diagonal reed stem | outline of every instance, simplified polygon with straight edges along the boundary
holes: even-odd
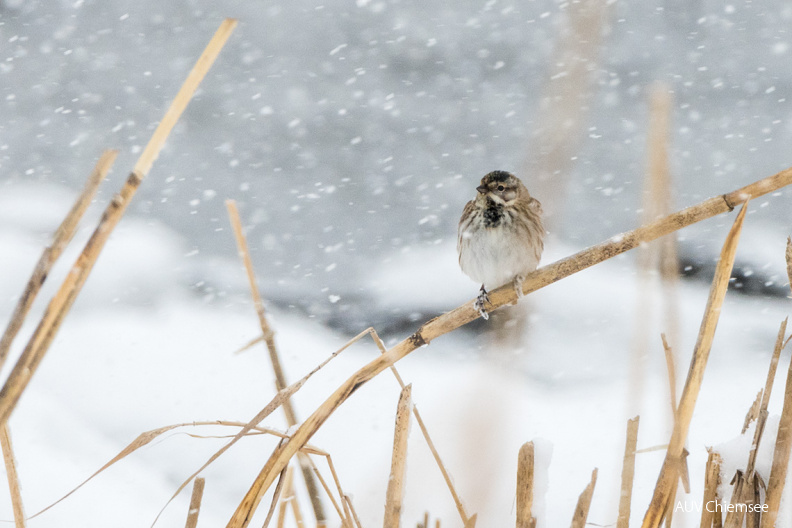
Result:
[[[665,458],[651,502],[643,520],[642,528],[655,528],[659,527],[676,490],[684,448],[695,405],[700,389],[719,318],[732,270],[741,231],[747,208],[747,202],[740,211],[726,239],[719,258],[686,381],[678,405],[674,427]]]

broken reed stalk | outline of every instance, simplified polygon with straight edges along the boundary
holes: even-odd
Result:
[[[516,498],[516,528],[535,528],[536,524],[536,520],[532,514],[534,474],[535,461],[534,458],[534,446],[533,442],[527,442],[521,446],[518,455],[517,479]]]
[[[765,386],[763,390],[756,420],[756,425],[745,472],[738,473],[735,483],[731,503],[736,504],[755,503],[754,491],[755,487],[755,466],[759,445],[761,441],[768,415],[768,406],[778,363],[786,334],[788,318],[781,323],[771,360]],[[734,509],[727,514],[725,526],[729,528],[735,528],[742,526],[745,513],[742,509]]]
[[[720,472],[722,460],[721,456],[710,448],[708,451],[708,458],[706,466],[704,494],[702,501],[702,514],[700,528],[721,528],[722,524],[721,513],[721,509],[714,506],[719,503],[718,489],[721,483]]]
[[[741,435],[745,433],[749,428],[751,423],[758,418],[760,406],[761,406],[762,397],[764,390],[760,389],[757,393],[756,397],[750,408],[746,415],[741,433]]]
[[[396,415],[391,469],[386,494],[386,501],[383,528],[399,528],[400,526],[406,469],[407,448],[410,424],[410,416],[412,409],[412,402],[411,395],[412,385],[408,385],[400,392]]]
[[[275,377],[276,390],[281,391],[288,386],[274,338],[274,333],[267,318],[264,304],[257,283],[250,253],[235,200],[226,200],[226,205],[238,248],[239,255],[243,262],[246,272],[254,304]],[[316,481],[309,462],[304,454],[298,454],[298,458],[305,485],[307,489],[318,528],[326,526],[326,517]],[[285,398],[282,407],[289,427],[295,426],[298,420],[290,398]]]
[[[732,269],[742,227],[747,209],[747,202],[741,209],[725,240],[716,269],[687,377],[679,403],[674,427],[665,458],[653,495],[642,524],[642,528],[658,528],[664,516],[677,485],[684,447],[698,394],[700,389]]]
[[[628,528],[630,518],[632,493],[635,469],[635,461],[639,423],[640,417],[636,416],[628,421],[621,479],[621,490],[616,528]]]
[[[89,176],[82,191],[62,222],[53,235],[52,242],[44,249],[24,290],[13,312],[8,325],[0,341],[0,370],[6,361],[12,343],[19,331],[37,295],[55,263],[76,232],[77,225],[93,199],[99,186],[106,176],[113,164],[118,154],[118,150],[105,150],[96,164]]]
[[[15,528],[25,528],[26,524],[26,519],[21,494],[14,453],[9,430],[6,423],[0,430],[0,445],[2,448],[4,464],[6,471],[13,511],[14,517]]]
[[[236,20],[226,19],[218,29],[185,81],[137,162],[121,190],[110,202],[94,232],[48,307],[42,319],[0,392],[0,425],[5,424],[41,362],[67,314],[88,277],[108,238],[126,210],[127,206],[151,167],[173,127],[236,25]]]
[[[195,479],[188,512],[185,528],[196,528],[200,511],[201,503],[203,495],[205,483],[205,479],[200,477]]]
[[[592,473],[590,481],[580,496],[572,519],[571,528],[585,528],[590,507],[597,479],[598,470],[595,468]]]
[[[425,323],[416,332],[364,366],[354,373],[309,416],[295,432],[289,441],[273,453],[257,476],[227,524],[227,528],[239,528],[247,526],[263,495],[269,488],[278,474],[304,443],[308,441],[335,410],[359,388],[381,372],[417,349],[428,344],[434,339],[452,331],[478,318],[480,314],[475,310],[473,300]],[[581,251],[576,254],[541,268],[527,275],[523,283],[523,295],[528,294],[645,243],[702,220],[731,210],[751,197],[756,198],[792,183],[792,167],[729,193],[717,196],[629,232],[615,236],[604,242]],[[493,290],[489,295],[492,311],[517,301],[517,295],[511,283]]]
[[[455,488],[448,472],[431,437],[419,411],[417,405],[413,402],[413,414],[429,449],[438,467],[451,494],[463,524],[463,526],[468,524],[470,518],[467,514],[461,499]],[[366,331],[363,332],[357,337],[362,338],[367,332],[383,355],[388,351],[383,342],[373,327],[369,327]],[[402,378],[395,365],[391,365],[389,368],[403,391],[405,387],[405,383]]]
[[[783,491],[786,480],[792,446],[792,360],[787,373],[783,407],[777,434],[770,476],[768,481],[765,502],[768,506],[768,511],[762,515],[761,528],[775,528]],[[792,262],[792,256],[787,260]]]

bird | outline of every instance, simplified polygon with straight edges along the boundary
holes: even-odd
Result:
[[[482,285],[474,307],[485,320],[489,318],[485,305],[490,303],[487,291],[512,281],[519,298],[522,297],[522,285],[525,275],[535,270],[539,264],[544,246],[545,231],[541,220],[542,212],[541,203],[531,195],[520,179],[510,172],[498,170],[487,173],[480,181],[475,198],[465,205],[458,227],[457,247],[460,269],[469,277]]]

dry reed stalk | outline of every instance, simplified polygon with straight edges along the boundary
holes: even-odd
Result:
[[[383,527],[388,528],[399,528],[400,524],[404,489],[404,483],[406,471],[407,447],[410,424],[410,416],[412,409],[412,402],[411,395],[412,385],[407,385],[401,392],[398,403],[396,415],[391,469],[386,494],[386,500]]]
[[[285,524],[285,519],[288,509],[290,499],[293,494],[292,486],[293,472],[293,468],[288,467],[285,477],[285,482],[279,506],[279,513],[276,528],[284,528]]]
[[[354,519],[356,528],[362,528],[360,520],[352,503],[351,499],[348,495],[344,495],[343,499],[349,510],[351,511],[353,519]]]
[[[440,528],[441,526],[441,524],[440,519],[436,519],[435,526],[435,528]]]
[[[332,476],[340,497],[346,497],[342,489],[338,475],[331,457],[329,454],[325,456]],[[348,527],[351,528],[351,514],[349,505],[344,501],[342,500],[343,509],[345,514],[342,518],[344,528]]]
[[[417,405],[413,402],[413,414],[426,443],[438,467],[451,494],[458,512],[462,520],[463,526],[468,524],[469,518],[459,495],[454,486],[450,476],[438,452],[419,411]],[[382,354],[386,354],[387,350],[383,342],[373,327],[370,327],[358,336],[362,336],[368,333]],[[405,383],[402,378],[395,365],[391,365],[390,369],[402,390],[405,388]]]
[[[762,392],[762,397],[757,416],[757,421],[748,461],[745,472],[737,474],[731,503],[736,504],[748,504],[756,502],[756,490],[757,486],[755,471],[756,458],[768,416],[768,407],[778,363],[786,334],[788,318],[781,323],[774,348],[764,390]],[[741,509],[731,511],[727,516],[725,524],[726,528],[736,528],[742,525],[745,512]]]
[[[621,479],[621,490],[617,522],[617,528],[628,528],[630,517],[632,492],[635,469],[635,461],[638,430],[640,417],[636,416],[628,421],[622,472]]]
[[[597,479],[598,470],[595,468],[592,473],[590,481],[580,496],[572,519],[571,528],[585,528],[590,507]]]
[[[516,502],[516,528],[535,528],[536,524],[536,520],[532,514],[534,469],[534,446],[533,442],[527,442],[521,446],[518,455]]]
[[[24,290],[13,312],[8,325],[0,340],[0,370],[6,361],[12,343],[19,331],[36,297],[53,266],[75,234],[77,226],[92,200],[99,186],[106,176],[113,164],[118,154],[118,150],[105,150],[96,164],[89,176],[82,191],[62,222],[53,235],[52,242],[44,249]]]
[[[161,149],[168,135],[191,98],[200,82],[211,66],[236,24],[236,20],[226,19],[220,26],[182,86],[137,162],[121,190],[110,202],[93,234],[49,305],[42,319],[0,392],[0,425],[5,424],[21,396],[41,362],[67,314],[88,277],[108,238],[126,210],[128,205]]]
[[[204,478],[199,477],[195,479],[185,528],[196,528],[204,490],[205,482]]]
[[[657,528],[661,523],[671,497],[676,488],[676,481],[679,477],[679,467],[693,412],[702,381],[723,302],[728,285],[743,223],[747,209],[746,203],[741,209],[724,243],[716,269],[690,366],[677,411],[677,418],[663,465],[653,495],[642,524],[642,528]]]
[[[286,377],[283,371],[274,337],[274,333],[267,318],[263,301],[257,284],[252,261],[237,206],[235,200],[226,200],[226,205],[238,248],[239,255],[243,262],[246,272],[254,304],[275,377],[276,390],[281,391],[287,387]],[[318,528],[326,527],[326,517],[324,509],[310,463],[304,454],[297,454],[303,478],[311,503],[314,515]],[[284,412],[289,427],[295,426],[298,422],[296,413],[289,398],[286,398],[281,406]]]
[[[464,528],[474,528],[476,527],[477,519],[477,514],[473,514],[464,525]]]
[[[427,510],[424,514],[424,517],[423,524],[420,524],[419,522],[419,527],[426,528],[428,528],[429,522],[429,514]]]
[[[309,440],[334,411],[365,383],[409,354],[440,336],[450,332],[480,317],[471,300],[463,305],[425,323],[413,334],[355,372],[314,411],[295,432],[290,441],[276,450],[263,467],[227,523],[227,528],[239,528],[247,526],[263,495],[271,485],[278,474],[299,449],[301,445]],[[594,265],[634,248],[642,243],[650,241],[702,220],[731,210],[751,197],[755,198],[774,191],[792,182],[792,168],[753,183],[727,194],[717,196],[629,232],[613,237],[604,242],[530,273],[523,282],[523,294],[526,295]],[[490,292],[491,311],[517,301],[517,296],[511,282]]]
[[[787,375],[783,406],[777,434],[770,476],[768,481],[765,501],[769,510],[763,515],[761,528],[773,528],[777,526],[778,512],[786,479],[792,447],[792,362],[791,360]],[[789,244],[788,246],[788,263],[792,261],[792,256],[789,256]]]
[[[26,522],[20,488],[13,448],[9,430],[6,423],[0,430],[0,445],[2,448],[3,458],[7,476],[14,517],[15,528],[25,528]]]
[[[721,482],[720,475],[720,471],[722,460],[721,455],[708,448],[708,458],[706,467],[704,495],[702,501],[702,514],[700,528],[722,528],[721,509],[713,507],[719,503],[718,490]],[[712,507],[707,506],[712,503]]]
[[[342,526],[346,528],[345,516],[340,507],[327,483],[310,457],[309,456],[309,460],[312,468],[325,492],[330,499],[333,506],[337,514],[342,521]]]
[[[262,528],[267,528],[269,525],[279,502],[285,480],[285,474],[289,468],[287,466],[281,473],[278,478],[276,486],[274,490],[272,500],[263,524],[262,523]]]

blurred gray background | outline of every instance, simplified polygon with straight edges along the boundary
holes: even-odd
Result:
[[[579,248],[638,225],[646,164],[647,96],[654,82],[663,82],[673,94],[670,159],[675,205],[681,208],[792,166],[792,48],[792,4],[778,0],[724,2],[685,0],[625,2],[351,0],[257,2],[241,1],[4,1],[0,5],[0,189],[27,181],[56,183],[77,190],[104,147],[122,149],[109,183],[99,192],[102,201],[118,188],[200,52],[224,16],[239,18],[238,28],[188,108],[132,204],[129,215],[158,220],[179,233],[200,264],[182,275],[197,293],[244,290],[244,278],[211,273],[214,257],[237,258],[223,203],[229,197],[239,201],[257,268],[269,299],[350,327],[375,323],[367,280],[373,271],[405,250],[454,245],[458,216],[482,174],[498,168],[516,172],[548,209],[547,227],[554,240]],[[764,202],[749,222],[759,230],[790,231],[790,190],[781,191],[783,198]],[[683,268],[695,275],[691,246],[702,267],[716,255],[718,239],[710,252],[711,224],[684,232]],[[342,298],[339,304],[328,300],[328,287]],[[760,274],[759,286],[775,282]]]

